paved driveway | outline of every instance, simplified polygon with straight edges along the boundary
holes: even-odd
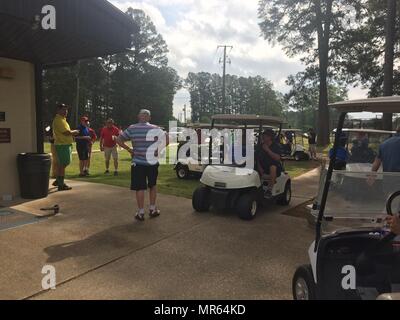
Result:
[[[24,298],[47,299],[291,299],[291,278],[296,267],[307,261],[306,251],[313,238],[313,230],[307,226],[306,220],[281,214],[287,207],[271,205],[258,214],[257,218],[250,222],[241,221],[231,212],[194,213],[189,199],[160,195],[159,204],[162,209],[162,217],[140,223],[133,220],[135,208],[131,192],[122,188],[72,181],[73,191],[64,193],[53,193],[47,199],[34,201],[15,207],[19,210],[40,214],[41,207],[57,204],[61,206],[61,214],[38,223],[0,232],[0,299],[19,299]],[[294,197],[291,208],[308,200],[316,193],[318,174],[316,170],[294,181]],[[56,268],[57,290],[41,291],[42,267],[48,264]]]

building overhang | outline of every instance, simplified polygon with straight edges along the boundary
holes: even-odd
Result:
[[[27,61],[44,66],[48,66],[74,62],[80,59],[108,55],[126,51],[131,45],[132,33],[136,27],[130,18],[107,1],[102,0],[3,0],[0,3],[0,51],[0,56],[13,59]],[[41,20],[47,15],[42,12],[43,8],[48,5],[54,6],[55,12],[55,29],[42,29]]]

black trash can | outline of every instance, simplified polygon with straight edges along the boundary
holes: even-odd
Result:
[[[23,154],[18,154],[17,159],[21,197],[25,199],[37,199],[44,198],[48,196],[49,187],[49,183],[51,163],[51,158],[49,154],[33,153],[21,153]]]

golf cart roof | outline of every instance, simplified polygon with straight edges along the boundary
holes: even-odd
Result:
[[[397,132],[393,131],[378,130],[372,129],[368,129],[358,128],[360,129],[352,128],[344,128],[343,127],[342,132],[359,133],[368,133],[385,134],[394,134]],[[335,133],[337,129],[336,128],[332,131]]]
[[[189,128],[210,128],[211,126],[211,124],[207,123],[189,123],[184,127]]]
[[[300,129],[294,129],[287,128],[280,130],[283,132],[301,132],[299,133],[304,132]]]
[[[211,123],[208,124],[204,123],[191,123],[186,125],[186,128],[199,129],[209,129],[212,127]],[[220,123],[214,125],[214,128],[227,129],[239,129],[244,128],[244,126],[232,124],[224,124]]]
[[[241,124],[252,125],[250,124],[256,125],[260,124],[273,126],[274,125],[280,125],[284,123],[284,120],[278,117],[268,116],[253,115],[245,114],[238,114],[234,115],[230,114],[218,114],[220,115],[216,115],[212,116],[212,120],[223,121],[232,121]]]
[[[356,100],[343,101],[334,103],[329,105],[329,107],[334,108],[341,112],[366,112],[389,113],[400,113],[400,96],[391,96],[389,97],[384,97],[372,98]]]

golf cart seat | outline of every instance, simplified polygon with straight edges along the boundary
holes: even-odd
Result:
[[[290,144],[281,144],[283,143],[280,144],[282,155],[291,155],[292,152],[292,148]]]

